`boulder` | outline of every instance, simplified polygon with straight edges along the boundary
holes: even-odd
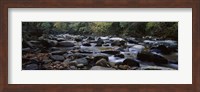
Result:
[[[29,64],[25,66],[25,70],[38,70],[39,68],[37,64]]]
[[[138,59],[142,61],[154,62],[154,63],[158,65],[163,64],[168,64],[168,60],[165,58],[159,55],[147,52],[140,52],[142,53],[138,53],[137,58]]]
[[[99,66],[94,66],[89,70],[116,70],[114,68],[110,68]]]
[[[88,42],[85,42],[81,45],[86,46],[90,46],[92,45]]]
[[[126,44],[127,43],[123,40],[118,41],[120,40],[116,40],[110,43],[112,44],[110,45],[115,46],[125,46]]]
[[[140,64],[136,61],[133,59],[128,59],[130,58],[126,59],[125,59],[122,64],[125,65],[127,65],[133,67],[140,67]]]
[[[99,60],[101,59],[105,59],[107,62],[109,60],[107,55],[95,55],[93,60],[95,63]]]
[[[103,43],[104,45],[104,41],[100,38],[99,38],[96,43],[97,43],[96,46],[102,46]]]
[[[56,51],[49,52],[51,53],[49,54],[56,55],[62,55],[67,52],[59,50],[58,50]]]
[[[85,58],[79,58],[81,59],[77,59],[71,62],[77,62],[77,64],[89,65],[88,64],[88,60]]]
[[[98,60],[95,65],[97,66],[110,67],[110,65],[108,61],[106,59],[102,58],[103,59]]]
[[[58,42],[59,46],[70,47],[74,47],[76,45],[72,42],[68,41],[60,41],[62,42]]]
[[[116,57],[125,58],[124,54],[115,54],[117,55],[113,55]]]
[[[101,51],[101,53],[104,53],[113,55],[120,54],[120,51],[116,50],[109,50],[105,51]]]
[[[50,58],[55,61],[64,61],[65,59],[63,56],[59,55],[50,55]]]
[[[57,45],[58,43],[58,41],[54,40],[47,40],[47,41],[50,47],[51,46],[52,47]]]

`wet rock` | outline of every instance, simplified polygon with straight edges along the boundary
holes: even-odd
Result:
[[[60,41],[62,42],[58,42],[59,46],[70,47],[72,47],[76,45],[72,42],[68,41]]]
[[[65,41],[65,39],[63,38],[56,38],[57,41]]]
[[[152,47],[151,49],[156,49],[160,51],[161,53],[166,54],[170,54],[171,51],[164,45],[160,45],[156,47]]]
[[[129,48],[129,51],[134,53],[138,53],[144,50],[146,48],[144,46],[140,45],[134,45],[133,47]]]
[[[122,54],[117,54],[113,56],[117,57],[124,58],[126,57]]]
[[[65,67],[62,62],[58,61],[54,61],[56,62],[49,63],[44,65],[44,68],[48,70],[61,70],[68,69],[68,67]]]
[[[95,40],[95,38],[93,37],[88,37],[87,40]]]
[[[110,67],[110,65],[108,61],[105,59],[103,58],[101,59],[96,62],[96,66],[97,66]]]
[[[125,59],[122,64],[125,65],[127,65],[133,67],[140,67],[140,64],[136,61],[133,59]]]
[[[100,38],[99,38],[96,43],[97,43],[96,46],[102,46],[103,43],[104,45],[104,41]]]
[[[42,61],[46,64],[52,62],[53,62],[53,61],[49,59],[46,59]]]
[[[81,45],[85,46],[90,46],[92,45],[88,42],[86,42]]]
[[[78,69],[79,68],[83,68],[84,66],[84,64],[77,64]]]
[[[57,45],[58,43],[58,41],[54,40],[47,40],[47,41],[50,47],[51,46],[52,47]]]
[[[141,52],[143,53],[138,53],[137,58],[138,59],[142,61],[146,61],[153,62],[158,65],[163,64],[168,64],[168,60],[161,56],[156,54],[145,52]]]
[[[126,65],[119,65],[118,68],[124,70],[130,69],[130,66]]]
[[[62,56],[60,55],[50,55],[50,58],[55,61],[62,61],[66,59]]]
[[[96,62],[101,59],[105,59],[107,62],[109,60],[107,55],[95,55],[93,61]]]
[[[134,38],[126,38],[126,41],[132,44],[138,44],[140,42],[138,41]]]
[[[67,52],[63,51],[57,50],[59,51],[54,51],[49,54],[56,55],[62,55]]]
[[[89,70],[116,70],[114,68],[110,68],[99,66],[94,66]]]
[[[101,51],[101,53],[104,53],[113,55],[120,54],[120,51],[116,50],[110,50],[106,51]]]
[[[75,66],[70,66],[70,70],[77,70],[77,67]]]
[[[77,59],[72,62],[77,62],[77,64],[89,65],[88,64],[88,60],[85,58],[79,58],[81,59]]]
[[[63,55],[64,57],[72,60],[80,58],[86,57],[87,55],[80,53],[75,53],[69,54],[67,53]]]
[[[22,48],[22,52],[24,53],[31,52],[31,50],[28,46],[28,48]]]
[[[81,42],[82,40],[82,38],[80,37],[76,37],[75,40],[77,42]]]
[[[127,43],[123,40],[120,41],[118,40],[114,41],[110,44],[113,46],[125,46],[126,44]]]
[[[28,64],[27,66],[26,64],[25,70],[38,70],[39,68],[37,64]]]

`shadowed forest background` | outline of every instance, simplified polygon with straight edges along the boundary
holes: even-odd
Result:
[[[58,34],[65,33],[79,35],[92,35],[103,36],[112,35],[120,37],[124,37],[127,36],[141,38],[146,36],[159,37],[157,38],[167,39],[178,40],[178,22],[24,22],[22,23],[23,37],[24,39],[28,39],[31,37],[38,37],[42,35],[43,34]]]
[[[178,70],[178,22],[22,22],[22,70]]]

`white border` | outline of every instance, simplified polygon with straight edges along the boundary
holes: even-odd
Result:
[[[8,47],[9,45],[9,54],[8,71],[9,77],[8,83],[11,84],[191,84],[192,82],[192,9],[190,8],[157,8],[96,8],[66,8],[52,8],[9,8],[8,13],[9,17],[8,18],[9,25],[8,23],[9,42]],[[95,71],[69,71],[65,70],[61,71],[57,70],[39,71],[21,71],[21,42],[22,28],[21,21],[179,21],[179,58],[178,56],[179,64],[179,70],[172,71],[162,70],[163,71],[156,70],[152,71],[148,70],[138,71],[133,70],[121,71],[101,71],[103,70]]]

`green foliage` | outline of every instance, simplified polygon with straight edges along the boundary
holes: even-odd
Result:
[[[178,22],[23,22],[22,25],[23,25],[22,28],[23,32],[31,31],[32,32],[39,34],[41,34],[41,32],[47,34],[52,30],[59,32],[69,33],[72,34],[91,35],[99,35],[103,36],[110,35],[125,37],[126,36],[136,37],[151,36],[163,38],[166,38],[178,40]],[[30,34],[33,35],[35,34]]]

